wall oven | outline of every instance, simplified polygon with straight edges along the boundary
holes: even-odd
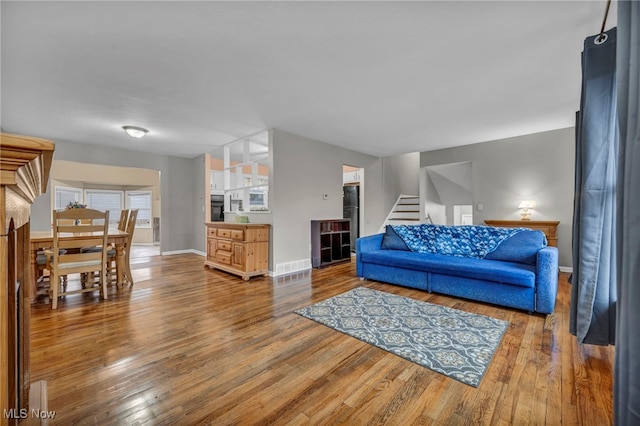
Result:
[[[220,221],[224,221],[224,195],[211,195],[211,221],[214,222]]]

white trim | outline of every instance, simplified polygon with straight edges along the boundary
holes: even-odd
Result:
[[[302,259],[295,261],[280,263],[275,266],[275,270],[270,273],[272,277],[295,273],[311,269],[311,260],[307,258],[308,259]]]
[[[186,249],[184,250],[180,250],[161,252],[162,257],[163,256],[167,255],[188,254],[196,254],[201,256],[206,257],[206,253],[198,250],[192,249]]]
[[[54,208],[57,210],[62,210],[66,208],[66,205],[58,205],[59,198],[58,195],[59,192],[63,192],[74,193],[76,197],[75,201],[83,205],[83,188],[70,187],[61,185],[55,185],[53,193],[54,193]]]
[[[309,268],[308,270],[282,275],[277,277],[273,277],[273,284],[274,289],[284,288],[291,284],[295,284],[301,282],[298,280],[308,280],[311,276],[313,272]]]
[[[564,266],[559,266],[559,268],[560,272],[564,272],[571,273],[573,272],[573,268],[572,267]]]
[[[135,226],[136,229],[151,229],[153,220],[153,192],[150,190],[124,190],[124,202],[125,208],[130,209],[137,208],[130,205],[130,196],[148,196],[149,205],[148,209],[142,209],[138,207],[139,212],[142,210],[148,210],[149,214],[149,222],[144,224],[140,224],[140,216],[138,216]]]

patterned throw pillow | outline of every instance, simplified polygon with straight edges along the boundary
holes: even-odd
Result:
[[[381,248],[387,250],[398,250],[409,251],[410,249],[404,241],[396,232],[391,225],[386,226],[385,233],[382,239]]]

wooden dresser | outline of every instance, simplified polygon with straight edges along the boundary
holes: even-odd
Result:
[[[0,408],[0,425],[10,425],[17,424],[21,411],[29,409],[30,369],[30,316],[32,289],[34,278],[30,265],[30,208],[36,197],[46,192],[49,175],[54,149],[54,143],[43,139],[0,133],[0,222],[2,226],[0,233]]]
[[[268,275],[269,234],[271,225],[267,224],[247,224],[224,222],[211,222],[206,224],[207,236],[207,253],[205,263],[205,267],[215,268],[241,276],[246,282],[251,276]]]
[[[557,227],[560,222],[558,221],[545,221],[523,220],[485,220],[485,223],[490,226],[516,228],[522,227],[542,231],[545,235],[549,246],[557,247]]]

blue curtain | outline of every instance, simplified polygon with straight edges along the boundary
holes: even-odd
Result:
[[[573,266],[570,320],[570,332],[576,336],[579,343],[607,345],[615,342],[616,302],[616,191],[618,143],[616,80],[616,28],[605,33],[606,39],[602,42],[599,35],[588,37],[584,42],[582,57],[582,86],[581,103],[576,125],[575,189],[573,227]]]
[[[640,124],[638,116],[640,112],[640,4],[636,1],[618,1],[617,93],[620,134],[617,215],[618,285],[617,290],[619,298],[618,302],[616,347],[614,373],[614,421],[616,425],[640,425]]]

